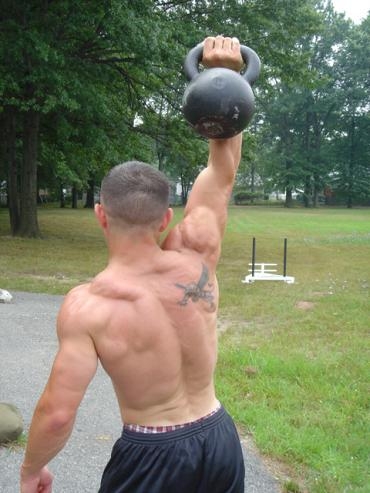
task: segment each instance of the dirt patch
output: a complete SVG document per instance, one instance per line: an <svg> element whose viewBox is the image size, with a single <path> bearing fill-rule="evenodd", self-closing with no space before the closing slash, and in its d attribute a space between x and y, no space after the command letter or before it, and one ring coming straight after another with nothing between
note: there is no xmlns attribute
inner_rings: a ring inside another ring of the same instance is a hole
<svg viewBox="0 0 370 493"><path fill-rule="evenodd" d="M22 277L27 278L29 278L37 280L49 282L51 282L49 281L61 283L59 284L68 283L68 284L72 283L76 285L82 283L89 282L93 279L91 278L77 278L69 277L69 276L62 273L55 273L57 274L51 276L49 275L33 274L25 275Z"/></svg>
<svg viewBox="0 0 370 493"><path fill-rule="evenodd" d="M220 333L227 331L233 324L232 321L224 318L218 318L217 321L217 331Z"/></svg>
<svg viewBox="0 0 370 493"><path fill-rule="evenodd" d="M308 301L298 301L295 305L295 307L301 310L303 310L305 311L313 309L315 307L315 303Z"/></svg>

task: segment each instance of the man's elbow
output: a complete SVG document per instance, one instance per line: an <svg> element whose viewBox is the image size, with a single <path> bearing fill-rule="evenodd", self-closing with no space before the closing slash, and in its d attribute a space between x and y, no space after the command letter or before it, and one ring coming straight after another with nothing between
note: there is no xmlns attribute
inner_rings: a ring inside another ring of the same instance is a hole
<svg viewBox="0 0 370 493"><path fill-rule="evenodd" d="M54 412L49 418L48 421L48 427L50 432L57 434L62 434L69 433L73 426L75 419L75 413L68 413L64 411Z"/></svg>
<svg viewBox="0 0 370 493"><path fill-rule="evenodd" d="M62 434L69 433L73 426L75 419L76 415L76 411L69 408L56 407L52 404L43 403L39 403L35 413L37 417L43 421L45 426L45 431L52 434Z"/></svg>

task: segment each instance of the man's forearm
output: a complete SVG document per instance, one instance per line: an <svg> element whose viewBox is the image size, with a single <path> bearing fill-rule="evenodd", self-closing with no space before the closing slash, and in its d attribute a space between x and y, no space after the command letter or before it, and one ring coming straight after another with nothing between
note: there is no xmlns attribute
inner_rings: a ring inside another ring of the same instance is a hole
<svg viewBox="0 0 370 493"><path fill-rule="evenodd" d="M30 428L26 451L22 467L22 475L26 476L30 476L38 472L53 459L66 443L73 429L74 417L67 418L57 413L49 414L37 407Z"/></svg>
<svg viewBox="0 0 370 493"><path fill-rule="evenodd" d="M209 159L208 164L220 169L221 172L231 172L234 177L240 164L242 141L242 132L234 137L226 139L209 140Z"/></svg>

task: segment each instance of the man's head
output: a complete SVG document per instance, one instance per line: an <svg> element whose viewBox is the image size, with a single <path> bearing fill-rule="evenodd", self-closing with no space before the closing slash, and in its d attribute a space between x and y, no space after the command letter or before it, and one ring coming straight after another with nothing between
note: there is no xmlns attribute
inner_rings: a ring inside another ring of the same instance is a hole
<svg viewBox="0 0 370 493"><path fill-rule="evenodd" d="M169 183L164 174L147 164L136 161L131 161L116 166L110 170L103 180L101 187L101 203L108 220L112 224L123 227L140 227L152 229L159 228L168 210L169 204Z"/></svg>

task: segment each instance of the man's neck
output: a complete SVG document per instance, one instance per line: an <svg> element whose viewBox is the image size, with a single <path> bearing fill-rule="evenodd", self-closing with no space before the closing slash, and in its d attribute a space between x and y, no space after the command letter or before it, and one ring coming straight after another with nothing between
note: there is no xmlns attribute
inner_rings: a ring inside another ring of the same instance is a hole
<svg viewBox="0 0 370 493"><path fill-rule="evenodd" d="M110 265L118 263L121 264L132 265L138 262L148 261L155 255L162 251L158 243L159 238L151 232L145 232L132 230L121 234L110 234L107 240L109 255L109 263Z"/></svg>

